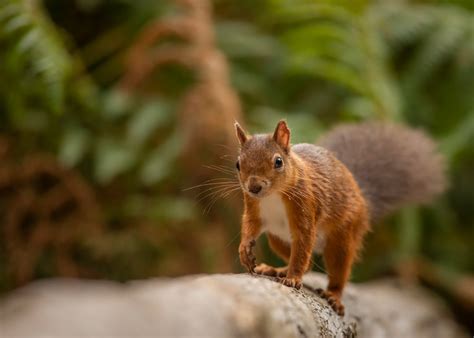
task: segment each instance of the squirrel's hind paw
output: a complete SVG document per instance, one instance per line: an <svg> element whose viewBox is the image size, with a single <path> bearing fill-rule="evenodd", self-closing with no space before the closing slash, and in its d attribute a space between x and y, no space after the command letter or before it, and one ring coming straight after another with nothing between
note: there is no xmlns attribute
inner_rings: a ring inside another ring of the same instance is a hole
<svg viewBox="0 0 474 338"><path fill-rule="evenodd" d="M276 268L262 263L255 267L254 271L258 274L275 277L286 277L287 272L288 268L286 267Z"/></svg>
<svg viewBox="0 0 474 338"><path fill-rule="evenodd" d="M336 295L330 291L327 291L320 288L319 287L316 291L319 296L327 300L328 303L335 312L340 316L344 316L345 310L344 306L341 301L339 296Z"/></svg>

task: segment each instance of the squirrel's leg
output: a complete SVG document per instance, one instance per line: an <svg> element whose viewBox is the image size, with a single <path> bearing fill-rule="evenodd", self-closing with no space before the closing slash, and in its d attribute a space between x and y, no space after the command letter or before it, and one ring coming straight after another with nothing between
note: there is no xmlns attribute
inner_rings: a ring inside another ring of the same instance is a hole
<svg viewBox="0 0 474 338"><path fill-rule="evenodd" d="M262 225L258 210L258 204L245 196L244 197L244 212L242 220L241 233L241 241L239 247L240 262L250 273L254 272L256 265L256 259L253 253L253 248L256 244L256 240L260 234Z"/></svg>
<svg viewBox="0 0 474 338"><path fill-rule="evenodd" d="M311 263L311 259L316 238L314 219L298 213L291 213L293 216L289 218L290 228L292 235L291 251L287 275L286 277L281 279L281 283L287 286L298 288L301 288L303 275L310 267Z"/></svg>
<svg viewBox="0 0 474 338"><path fill-rule="evenodd" d="M336 313L342 316L344 315L344 307L341 300L342 293L345 285L350 275L352 266L357 250L357 246L347 233L345 234L341 232L340 234L329 236L327 240L323 255L326 269L328 274L329 282L326 290L318 289L318 293L327 300Z"/></svg>
<svg viewBox="0 0 474 338"><path fill-rule="evenodd" d="M290 243L287 242L281 239L281 238L270 233L267 233L267 236L270 248L282 259L286 262L288 263L290 258L291 252L291 248Z"/></svg>
<svg viewBox="0 0 474 338"><path fill-rule="evenodd" d="M277 236L270 234L272 233L267 233L268 242L271 249L281 258L288 263L290 258L291 253L291 249L290 244L286 242ZM255 267L255 271L256 273L269 276L280 277L286 277L288 268L287 266L283 267L276 268L262 263Z"/></svg>

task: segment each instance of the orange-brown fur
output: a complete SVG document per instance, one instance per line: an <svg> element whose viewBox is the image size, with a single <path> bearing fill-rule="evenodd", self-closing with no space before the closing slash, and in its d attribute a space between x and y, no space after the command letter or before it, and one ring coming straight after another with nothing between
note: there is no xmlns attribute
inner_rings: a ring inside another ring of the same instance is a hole
<svg viewBox="0 0 474 338"><path fill-rule="evenodd" d="M352 264L361 246L363 236L369 228L366 204L358 186L348 169L328 152L322 154L328 162L323 169L315 159L305 158L305 151L293 151L289 146L289 130L284 122L280 122L274 135L259 135L263 147L258 147L252 151L266 152L273 157L275 152L284 157L285 171L281 178L274 177L273 162L262 161L262 154L241 158L240 180L245 184L250 174L273 179L272 188L278 191L286 207L292 241L288 243L276 236L268 234L270 246L278 255L288 262L288 268L274 268L263 264L256 266L252 248L262 229L260 213L259 199L244 193L244 212L242 222L240 253L241 262L250 271L275 276L281 276L281 282L285 285L300 288L303 274L309 269L317 232L321 228L326 234L326 246L323 254L329 277L328 289L323 295L327 297L340 315L344 312L340 299L344 286L349 276ZM245 156L245 144L251 139L238 130L238 134L242 147L241 157ZM283 146L281 146L279 137L287 137Z"/></svg>
<svg viewBox="0 0 474 338"><path fill-rule="evenodd" d="M285 121L280 121L273 134L248 136L236 122L236 133L241 146L237 167L239 180L244 194L244 211L242 220L241 241L239 249L241 263L251 272L279 277L282 284L300 289L303 275L310 268L311 256L316 245L322 252L329 280L327 290L318 290L338 314L343 315L344 309L341 299L344 287L350 276L352 265L357 257L370 223L407 202L425 203L444 190L445 182L442 157L437 153L435 143L422 132L397 125L374 123L340 126L326 136L321 143L324 147L308 144L290 145L290 131ZM270 247L287 263L288 267L276 268L263 264L257 266L252 250L256 240L263 230L267 232ZM266 205L277 218L262 220L264 210L261 206L264 197L276 195L282 199L270 200ZM287 222L281 223L280 204L286 211ZM272 228L269 223L276 223Z"/></svg>

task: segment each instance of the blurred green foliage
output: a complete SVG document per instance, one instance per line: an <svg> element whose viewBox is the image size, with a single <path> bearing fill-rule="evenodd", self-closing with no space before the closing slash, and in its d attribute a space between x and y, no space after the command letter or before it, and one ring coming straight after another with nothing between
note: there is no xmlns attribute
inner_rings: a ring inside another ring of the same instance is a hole
<svg viewBox="0 0 474 338"><path fill-rule="evenodd" d="M363 261L355 270L354 279L361 280L382 275L410 257L422 256L455 273L472 273L474 269L474 17L472 1L318 1L290 0L242 1L219 0L214 2L215 27L219 46L230 61L233 85L242 100L247 124L252 132L270 130L279 118L286 117L293 131L293 142L312 141L325 130L340 122L379 119L403 122L426 129L437 138L448 163L451 188L433 207L406 209L376 229L368 238ZM177 163L183 143L176 112L182 94L192 81L192 75L174 67L154 74L162 89L154 95L128 95L116 88L124 71L123 58L143 26L174 11L172 3L147 0L85 0L65 1L3 0L0 4L0 133L14 142L14 157L20 158L36 152L50 152L65 166L77 170L95 190L105 218L105 230L101 237L87 239L77 259L95 270L100 277L121 279L205 271L223 271L217 261L220 256L230 257L224 271L236 270L238 218L224 208L219 219L204 214L194 195L182 192L184 182L189 181ZM14 286L6 276L7 262L0 258L2 289ZM206 237L223 236L225 244L218 251ZM216 223L224 230L219 234L209 231L209 223Z"/></svg>

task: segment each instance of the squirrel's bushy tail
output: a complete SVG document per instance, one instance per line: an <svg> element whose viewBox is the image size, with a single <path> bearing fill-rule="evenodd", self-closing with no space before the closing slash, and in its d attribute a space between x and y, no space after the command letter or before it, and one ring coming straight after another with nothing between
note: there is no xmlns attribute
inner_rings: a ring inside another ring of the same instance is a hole
<svg viewBox="0 0 474 338"><path fill-rule="evenodd" d="M424 132L393 124L376 122L373 123L349 124L338 126L323 137L318 144L332 151L340 161L344 163L352 173L362 190L369 204L372 219L376 220L397 208L408 203L427 203L444 190L446 183L444 172L444 162L442 157L436 150L436 145Z"/></svg>

